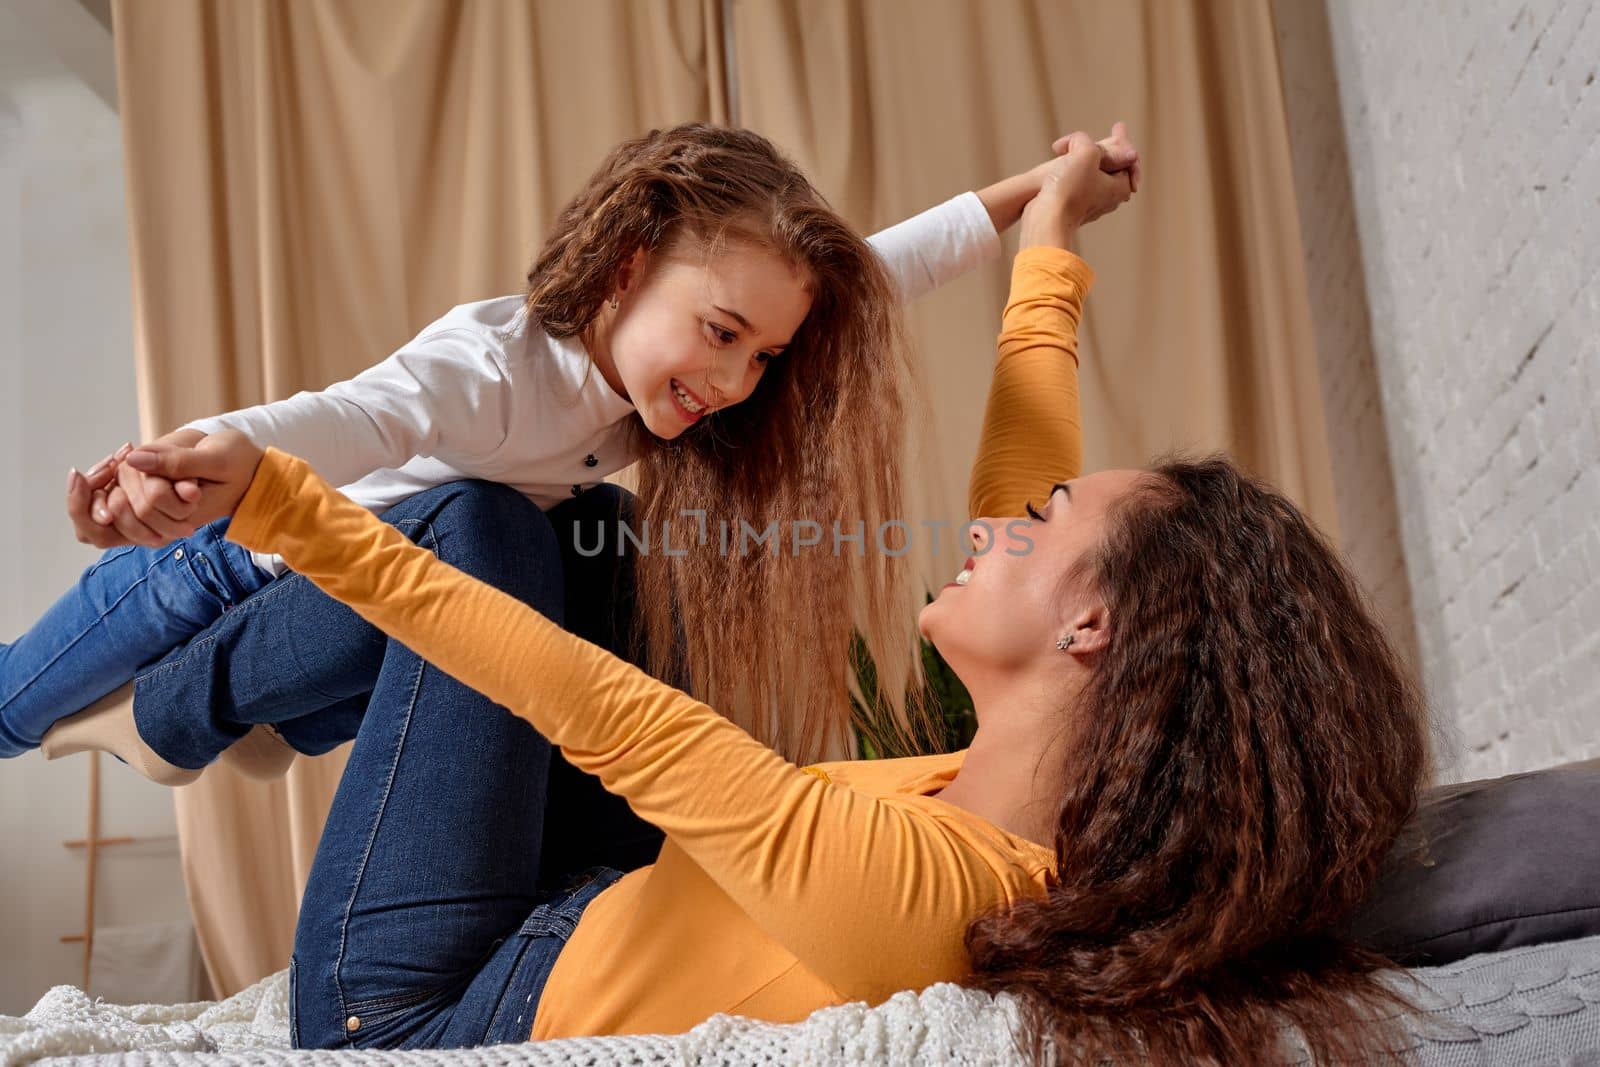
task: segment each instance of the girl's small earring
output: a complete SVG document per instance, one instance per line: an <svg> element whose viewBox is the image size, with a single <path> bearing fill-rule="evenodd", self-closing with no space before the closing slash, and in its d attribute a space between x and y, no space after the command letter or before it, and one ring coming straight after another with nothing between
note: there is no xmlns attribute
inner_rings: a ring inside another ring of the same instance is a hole
<svg viewBox="0 0 1600 1067"><path fill-rule="evenodd" d="M614 311L618 309L619 305L619 301L615 295L613 295L609 302L610 309Z"/></svg>
<svg viewBox="0 0 1600 1067"><path fill-rule="evenodd" d="M1062 637L1057 641L1056 646L1058 650L1066 650L1074 643L1074 635L1069 634Z"/></svg>

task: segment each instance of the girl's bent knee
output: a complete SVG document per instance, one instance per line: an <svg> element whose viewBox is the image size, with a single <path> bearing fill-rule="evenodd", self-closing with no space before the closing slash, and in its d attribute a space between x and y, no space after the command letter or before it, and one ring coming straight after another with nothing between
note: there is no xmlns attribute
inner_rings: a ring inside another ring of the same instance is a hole
<svg viewBox="0 0 1600 1067"><path fill-rule="evenodd" d="M474 480L466 480L439 487L444 496L436 521L448 520L454 524L466 523L476 526L499 526L521 527L538 524L545 516L539 506L520 492L503 484Z"/></svg>
<svg viewBox="0 0 1600 1067"><path fill-rule="evenodd" d="M493 483L470 481L452 483L449 494L429 521L439 557L459 569L525 600L561 592L561 559L556 530L538 505L512 488Z"/></svg>

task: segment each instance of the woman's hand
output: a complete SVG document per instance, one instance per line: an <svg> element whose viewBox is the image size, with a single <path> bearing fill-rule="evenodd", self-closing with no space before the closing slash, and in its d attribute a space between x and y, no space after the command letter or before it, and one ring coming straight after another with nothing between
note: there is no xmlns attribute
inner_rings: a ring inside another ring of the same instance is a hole
<svg viewBox="0 0 1600 1067"><path fill-rule="evenodd" d="M127 454L122 463L136 471L172 482L191 481L198 486L198 497L188 521L197 527L232 514L248 489L264 453L242 433L232 430L223 430L205 437L192 447L165 441L158 441L140 446Z"/></svg>
<svg viewBox="0 0 1600 1067"><path fill-rule="evenodd" d="M1025 206L1040 192L1055 160L1050 160L976 191L977 196L984 205L997 232L1003 232L1018 221ZM1129 170L1132 189L1137 192L1141 174L1137 150L1127 138L1123 125L1119 122L1113 129L1112 135L1098 142L1103 150L1102 168L1108 172ZM1057 139L1051 147L1057 157L1067 151L1070 135Z"/></svg>
<svg viewBox="0 0 1600 1067"><path fill-rule="evenodd" d="M1067 248L1078 228L1114 210L1132 196L1136 163L1114 173L1104 171L1106 150L1080 130L1065 138L1065 154L1047 164L1040 193L1023 209L1020 247L1045 246ZM1125 124L1116 123L1110 140L1127 144Z"/></svg>

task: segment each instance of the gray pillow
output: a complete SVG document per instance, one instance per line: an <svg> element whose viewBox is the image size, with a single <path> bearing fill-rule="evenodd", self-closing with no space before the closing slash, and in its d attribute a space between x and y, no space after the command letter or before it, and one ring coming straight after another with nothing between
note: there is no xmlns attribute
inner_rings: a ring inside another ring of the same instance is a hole
<svg viewBox="0 0 1600 1067"><path fill-rule="evenodd" d="M1600 758L1544 770L1432 789L1422 798L1417 815L1404 833L1369 899L1351 926L1357 940L1406 965L1439 965L1479 953L1600 934Z"/></svg>

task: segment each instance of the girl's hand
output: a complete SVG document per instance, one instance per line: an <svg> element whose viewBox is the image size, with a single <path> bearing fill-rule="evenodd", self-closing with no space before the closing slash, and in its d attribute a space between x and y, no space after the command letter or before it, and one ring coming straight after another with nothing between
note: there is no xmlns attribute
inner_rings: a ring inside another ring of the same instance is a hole
<svg viewBox="0 0 1600 1067"><path fill-rule="evenodd" d="M248 489L264 452L239 431L224 430L207 436L191 447L167 441L151 442L130 452L122 462L137 471L173 482L192 480L198 487L199 495L189 521L196 527L232 514Z"/></svg>
<svg viewBox="0 0 1600 1067"><path fill-rule="evenodd" d="M1045 246L1067 248L1079 227L1114 210L1132 196L1133 167L1109 174L1104 171L1105 149L1080 130L1065 138L1065 154L1047 165L1040 193L1023 209L1020 247ZM1125 127L1119 122L1113 132L1113 140L1126 140Z"/></svg>
<svg viewBox="0 0 1600 1067"><path fill-rule="evenodd" d="M997 232L1003 232L1018 221L1026 204L1038 194L1056 161L1051 160L976 191L978 197L984 205ZM1104 152L1100 166L1109 173L1129 170L1132 189L1137 190L1141 175L1137 150L1128 139L1123 123L1116 123L1110 137L1098 142ZM1061 137L1052 144L1053 152L1058 156L1067 151L1069 137Z"/></svg>
<svg viewBox="0 0 1600 1067"><path fill-rule="evenodd" d="M98 524L115 528L127 542L153 548L193 534L196 528L192 520L195 503L199 497L199 488L191 481L172 482L152 475L146 475L122 462L115 465L115 478L108 488L94 494L91 515Z"/></svg>
<svg viewBox="0 0 1600 1067"><path fill-rule="evenodd" d="M98 505L102 505L108 489L116 484L117 470L121 460L131 449L132 445L125 445L83 473L74 468L68 472L66 501L68 514L79 542L104 549L132 544L115 526L96 521L92 514Z"/></svg>

